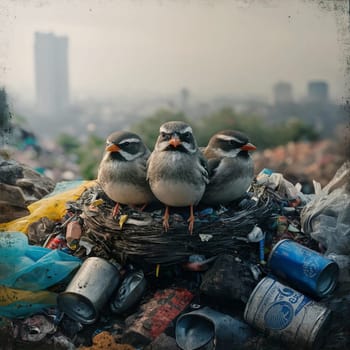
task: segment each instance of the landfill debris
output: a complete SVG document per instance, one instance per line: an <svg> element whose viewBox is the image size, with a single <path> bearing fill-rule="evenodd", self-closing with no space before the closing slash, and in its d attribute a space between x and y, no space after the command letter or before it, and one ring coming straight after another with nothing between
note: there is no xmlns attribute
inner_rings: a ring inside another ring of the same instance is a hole
<svg viewBox="0 0 350 350"><path fill-rule="evenodd" d="M66 232L66 236L65 237L68 245L71 246L74 242L78 242L82 234L82 230L81 225L78 221L72 221L67 224Z"/></svg>
<svg viewBox="0 0 350 350"><path fill-rule="evenodd" d="M151 300L141 306L142 311L131 324L127 331L122 337L122 341L134 345L135 347L148 345L153 340L166 330L169 325L189 304L193 298L193 294L185 289L176 288L170 289L160 290L155 293Z"/></svg>
<svg viewBox="0 0 350 350"><path fill-rule="evenodd" d="M65 290L58 295L57 302L59 309L67 314L72 319L85 324L91 324L96 322L102 309L118 286L120 277L118 269L112 264L102 258L94 257L87 258L74 276Z"/></svg>
<svg viewBox="0 0 350 350"><path fill-rule="evenodd" d="M244 318L247 323L273 337L288 346L311 349L321 349L327 333L327 327L330 321L331 310L316 302L299 292L285 285L270 277L264 277L255 288L250 297L246 305L244 313Z"/></svg>
<svg viewBox="0 0 350 350"><path fill-rule="evenodd" d="M300 217L301 225L304 232L311 235L311 237L321 243L327 253L346 254L350 254L350 165L350 161L346 161L338 170L330 182L323 188L319 190L314 199L305 205L301 212Z"/></svg>
<svg viewBox="0 0 350 350"><path fill-rule="evenodd" d="M27 206L30 213L29 215L13 220L6 222L0 223L0 230L7 231L19 231L27 234L31 224L35 223L45 217L56 222L60 222L66 213L66 209L67 202L77 200L88 187L95 185L96 181L80 181L78 187L75 186L69 190L60 192L53 191L50 196L43 197L39 200L32 203Z"/></svg>
<svg viewBox="0 0 350 350"><path fill-rule="evenodd" d="M208 347L208 343L210 349L220 350L243 348L248 339L254 335L254 330L247 324L239 320L208 307L203 307L180 316L176 322L175 335L178 346L183 350L195 350L204 347Z"/></svg>
<svg viewBox="0 0 350 350"><path fill-rule="evenodd" d="M103 331L95 336L93 339L93 345L89 347L83 346L79 347L79 350L136 350L133 346L126 344L117 344L114 338L109 332L105 331Z"/></svg>
<svg viewBox="0 0 350 350"><path fill-rule="evenodd" d="M46 316L38 314L27 318L25 320L16 322L13 333L14 337L19 337L21 340L31 342L37 342L42 340L48 335L55 333L56 329L56 325L47 318Z"/></svg>
<svg viewBox="0 0 350 350"><path fill-rule="evenodd" d="M38 339L50 349L59 346L66 349L85 348L101 349L108 345L112 348L146 350L176 349L175 322L191 310L204 310L209 307L223 319L243 319L243 311L259 302L259 286L275 274L274 282L269 282L267 297L275 293L281 303L261 312L272 328L259 321L246 319L243 327L256 328L244 345L246 350L295 348L296 344L306 348L321 344L325 350L345 349L350 346L350 323L346 316L350 311L347 236L350 224L347 217L348 190L345 179L347 171L344 166L331 183L323 188L314 181L315 194L303 194L301 184L293 184L280 173L266 168L253 182L246 196L236 202L217 208L198 207L195 213L196 220L195 231L192 236L187 233L187 212L179 208L171 214L172 223L168 234L162 233L162 209L152 204L143 211L124 206L115 218L111 214L114 203L105 196L95 181L60 183L53 192L28 206L30 214L12 221L0 224L0 249L5 262L0 270L3 281L13 281L0 289L3 315L3 328L0 322L0 337L16 334L11 343L5 342L6 347L19 342L30 344L29 338L24 340L14 330L22 321L31 326L33 320L46 319L53 328L48 333L32 327L32 339ZM302 254L295 256L295 262L285 261L277 266L287 268L294 264L315 281L314 271L322 272L324 267L312 264L324 259L339 267L339 279L332 270L328 280L334 278L332 288L325 287L325 282L319 283L325 292L318 295L307 292L300 283L295 284L296 276L280 274L269 259L283 244L284 239L311 251L312 263L303 264ZM23 263L31 267L45 255L49 257L47 268L55 272L53 260L68 267L70 263L78 264L62 279L53 278L52 284L47 283L46 274L40 269L19 280L15 277ZM111 268L110 272L94 274L92 269L85 273L85 282L74 280L79 273L79 266L90 259L103 260ZM204 348L219 350L218 337L210 321L198 321L206 330L203 335L209 339ZM76 284L80 297L72 301L67 309L57 300L69 289L70 283ZM326 216L333 236L318 237L322 215ZM111 271L117 271L116 286L102 281L114 275ZM17 254L10 265L12 244L17 245ZM193 328L191 323L182 330L189 335ZM294 318L290 319L288 303L292 304ZM280 325L287 320L290 325L277 330ZM76 302L85 298L94 304ZM331 323L327 325L329 312L333 314ZM98 291L89 290L90 284L98 287ZM336 206L337 199L344 200L342 206ZM321 317L318 324L315 318L317 313ZM38 284L41 290L31 290ZM338 235L342 246L337 243Z"/></svg>
<svg viewBox="0 0 350 350"><path fill-rule="evenodd" d="M12 319L23 317L27 317L34 314L40 313L45 308L55 306L56 302L57 294L53 292L45 290L41 291L30 291L18 289L11 288L0 285L0 316L3 316Z"/></svg>
<svg viewBox="0 0 350 350"><path fill-rule="evenodd" d="M326 296L333 292L338 282L339 268L335 261L325 257L321 254L302 245L292 240L286 239L280 241L273 247L268 260L268 268L270 273L287 281L293 287L315 298L321 298Z"/></svg>
<svg viewBox="0 0 350 350"><path fill-rule="evenodd" d="M327 258L332 260L338 265L339 271L339 276L338 278L339 282L346 283L350 283L350 255L344 255L332 253L327 255Z"/></svg>
<svg viewBox="0 0 350 350"><path fill-rule="evenodd" d="M7 222L24 216L29 214L27 207L29 204L38 200L53 191L55 184L50 178L44 176L25 165L19 163L14 160L6 160L0 156L0 191L1 195L0 204L0 223Z"/></svg>
<svg viewBox="0 0 350 350"><path fill-rule="evenodd" d="M29 245L27 236L20 232L0 232L0 249L5 252L0 259L0 283L5 286L13 288L34 291L43 290L56 284L65 279L68 275L79 267L81 263L80 259L74 256L67 254L60 250L53 250L46 248L37 246Z"/></svg>
<svg viewBox="0 0 350 350"><path fill-rule="evenodd" d="M234 255L224 254L218 257L211 268L202 276L202 281L200 285L200 291L205 295L224 303L237 301L246 302L248 299L256 284L256 282L252 273L249 265L244 262L237 262Z"/></svg>
<svg viewBox="0 0 350 350"><path fill-rule="evenodd" d="M178 350L178 348L175 340L173 337L169 336L164 333L162 333L148 345L145 348L145 350Z"/></svg>
<svg viewBox="0 0 350 350"><path fill-rule="evenodd" d="M122 281L120 286L114 296L112 297L110 305L112 312L118 314L122 314L128 311L140 301L146 290L147 283L145 278L144 273L141 269L137 270L132 269L125 274Z"/></svg>

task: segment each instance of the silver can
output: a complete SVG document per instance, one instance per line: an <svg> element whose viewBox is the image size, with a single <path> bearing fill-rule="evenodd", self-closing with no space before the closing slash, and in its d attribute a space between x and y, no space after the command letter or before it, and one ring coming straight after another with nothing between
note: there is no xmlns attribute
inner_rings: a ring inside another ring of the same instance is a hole
<svg viewBox="0 0 350 350"><path fill-rule="evenodd" d="M118 270L115 266L104 259L96 257L91 257L86 259L67 287L65 291L59 294L57 300L58 308L74 320L84 324L92 324L98 319L100 311L108 301L112 294L116 289L120 280L120 275Z"/></svg>
<svg viewBox="0 0 350 350"><path fill-rule="evenodd" d="M326 335L327 327L329 324L331 311L319 303L316 302L299 292L269 277L266 277L261 280L252 293L245 307L244 318L247 323L280 341L297 346L310 349L320 349Z"/></svg>

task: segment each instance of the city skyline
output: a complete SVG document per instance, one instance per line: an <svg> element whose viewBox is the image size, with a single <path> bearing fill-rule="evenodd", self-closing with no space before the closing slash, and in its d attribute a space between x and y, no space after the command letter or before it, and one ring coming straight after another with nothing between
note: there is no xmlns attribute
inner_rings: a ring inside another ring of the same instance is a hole
<svg viewBox="0 0 350 350"><path fill-rule="evenodd" d="M112 98L119 95L134 96L145 96L155 94L175 94L185 87L193 95L205 98L222 95L249 96L260 96L273 100L273 85L279 81L287 81L293 85L295 100L307 94L307 83L312 80L325 81L329 84L330 97L340 102L347 95L346 68L343 43L344 37L341 26L341 13L320 8L317 4L303 1L289 2L263 1L263 5L250 1L222 1L218 3L193 1L128 1L122 2L100 1L71 1L60 4L52 1L41 2L34 0L29 2L19 1L8 4L3 30L0 35L0 49L4 54L0 63L1 67L0 79L9 91L28 101L35 101L35 91L33 41L34 31L51 32L59 36L68 36L70 43L69 66L72 99L89 96Z"/></svg>
<svg viewBox="0 0 350 350"><path fill-rule="evenodd" d="M35 58L35 65L36 109L39 114L46 115L53 115L58 114L66 110L69 105L69 75L68 54L69 42L67 36L57 36L52 33L35 32L34 52Z"/></svg>

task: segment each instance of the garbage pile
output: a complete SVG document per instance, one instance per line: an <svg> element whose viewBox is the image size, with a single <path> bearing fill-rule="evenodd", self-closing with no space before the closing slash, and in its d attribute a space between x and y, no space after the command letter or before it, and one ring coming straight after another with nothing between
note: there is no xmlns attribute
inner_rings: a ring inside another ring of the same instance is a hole
<svg viewBox="0 0 350 350"><path fill-rule="evenodd" d="M314 194L304 194L299 184L292 184L280 173L265 168L257 175L245 197L225 207L197 207L195 229L192 235L188 234L186 210L172 211L170 229L165 234L162 227L162 210L156 204L141 211L127 207L122 207L117 216L112 215L113 204L94 181L60 184L51 194L30 205L29 215L0 225L0 349L25 349L34 346L45 349L141 349L145 350L246 349L347 349L350 345L350 324L347 315L350 310L350 209L350 166L349 161L339 168L333 179L323 188L314 181Z"/></svg>
<svg viewBox="0 0 350 350"><path fill-rule="evenodd" d="M52 192L55 186L54 182L48 178L41 175L27 166L19 163L13 160L7 160L0 155L0 191L1 195L0 202L0 222L7 222L17 218L25 216L29 213L27 207L30 204L40 199L49 193Z"/></svg>
<svg viewBox="0 0 350 350"><path fill-rule="evenodd" d="M342 144L346 137L340 137L332 140L328 139L312 142L293 142L270 149L266 149L262 151L257 151L252 155L256 168L260 170L266 167L283 174L284 177L290 181L297 179L303 186L303 192L308 193L312 192L312 182L315 178L322 186L326 186L337 170L343 163L346 159L346 152L347 146Z"/></svg>

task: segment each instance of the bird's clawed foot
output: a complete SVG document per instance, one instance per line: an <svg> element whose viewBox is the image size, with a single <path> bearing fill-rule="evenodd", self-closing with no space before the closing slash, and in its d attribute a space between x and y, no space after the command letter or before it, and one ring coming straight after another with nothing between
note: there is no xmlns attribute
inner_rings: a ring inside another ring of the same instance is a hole
<svg viewBox="0 0 350 350"><path fill-rule="evenodd" d="M147 207L148 203L146 203L142 205L139 209L142 213L146 207Z"/></svg>
<svg viewBox="0 0 350 350"><path fill-rule="evenodd" d="M113 218L117 216L119 213L120 206L119 203L116 203L115 207L113 208L112 215Z"/></svg>
<svg viewBox="0 0 350 350"><path fill-rule="evenodd" d="M193 230L194 226L195 219L193 211L193 207L191 204L190 209L190 216L188 220L187 220L189 223L188 229L191 235L192 235Z"/></svg>
<svg viewBox="0 0 350 350"><path fill-rule="evenodd" d="M163 218L163 225L165 232L167 232L170 226L168 220L169 222L169 209L170 208L166 207L165 212Z"/></svg>

